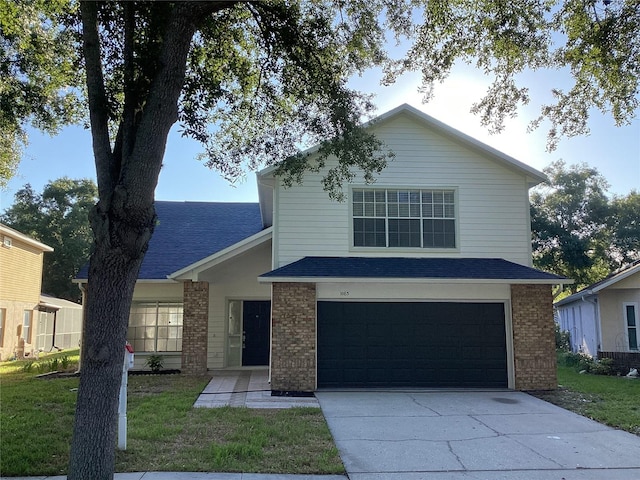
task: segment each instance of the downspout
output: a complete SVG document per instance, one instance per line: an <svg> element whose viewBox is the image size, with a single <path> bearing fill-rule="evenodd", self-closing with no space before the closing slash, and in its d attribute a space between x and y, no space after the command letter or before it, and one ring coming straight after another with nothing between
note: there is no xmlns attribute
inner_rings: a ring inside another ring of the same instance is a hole
<svg viewBox="0 0 640 480"><path fill-rule="evenodd" d="M592 299L588 298L589 295L593 296L593 292L587 292L586 294L582 295L581 300L586 303L592 304L594 307L594 311L596 331L596 339L597 343L596 347L596 357L597 359L597 354L601 349L602 344L600 319L599 306L597 299L597 297Z"/></svg>

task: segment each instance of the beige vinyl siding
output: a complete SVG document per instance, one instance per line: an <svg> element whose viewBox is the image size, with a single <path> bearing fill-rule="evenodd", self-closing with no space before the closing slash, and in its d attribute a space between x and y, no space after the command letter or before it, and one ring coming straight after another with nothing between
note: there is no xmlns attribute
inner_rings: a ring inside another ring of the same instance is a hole
<svg viewBox="0 0 640 480"><path fill-rule="evenodd" d="M41 288L43 255L43 250L13 238L11 247L0 246L0 299L7 300L33 302L35 306L38 302Z"/></svg>
<svg viewBox="0 0 640 480"><path fill-rule="evenodd" d="M627 328L624 307L624 303L632 303L637 304L640 309L640 272L637 272L624 279L620 280L608 287L598 293L598 299L602 336L602 351L628 351L628 346L626 331Z"/></svg>
<svg viewBox="0 0 640 480"><path fill-rule="evenodd" d="M274 266L281 266L306 256L432 256L455 257L499 257L525 265L531 265L528 190L524 175L454 141L421 126L404 114L377 127L374 132L397 154L371 187L450 188L456 190L457 224L457 249L412 249L390 248L384 249L352 248L350 207L349 200L341 203L330 200L321 187L322 172L306 174L304 183L290 188L280 188L275 196L276 208L275 224L277 244L274 249ZM362 179L356 179L353 185L364 186Z"/></svg>
<svg viewBox="0 0 640 480"><path fill-rule="evenodd" d="M270 284L259 284L257 280L258 276L271 270L271 242L266 242L226 262L211 268L201 275L200 280L210 282L209 293L210 297L209 310L208 347L207 369L218 369L227 367L225 357L226 352L227 310L227 300L269 300L271 295Z"/></svg>

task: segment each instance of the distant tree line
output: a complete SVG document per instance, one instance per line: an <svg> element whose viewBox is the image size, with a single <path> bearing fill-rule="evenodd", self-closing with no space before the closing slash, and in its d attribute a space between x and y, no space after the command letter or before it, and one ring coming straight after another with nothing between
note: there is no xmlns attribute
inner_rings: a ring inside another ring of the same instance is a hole
<svg viewBox="0 0 640 480"><path fill-rule="evenodd" d="M42 193L36 193L29 183L15 194L14 204L0 216L0 222L53 248L53 252L44 254L42 292L77 303L81 296L78 286L71 281L88 260L93 239L88 213L97 201L97 187L93 180L87 179L74 180L64 177L46 184Z"/></svg>
<svg viewBox="0 0 640 480"><path fill-rule="evenodd" d="M624 196L607 196L608 182L597 170L585 164L567 166L563 161L556 161L544 170L550 181L535 188L531 194L531 215L534 267L575 279L575 284L570 286L572 293L602 279L611 273L640 259L640 194L635 190Z"/></svg>
<svg viewBox="0 0 640 480"><path fill-rule="evenodd" d="M575 284L570 287L572 292L602 279L612 272L640 259L640 194L634 190L625 196L607 196L608 182L596 169L583 164L567 166L563 161L556 161L544 170L550 181L533 189L531 195L531 213L534 266L542 270L566 276L575 280ZM0 218L1 222L54 248L54 252L46 254L44 258L43 292L73 301L79 301L80 292L72 280L79 270L88 260L93 239L89 221L89 212L97 200L97 186L89 179L74 180L64 177L47 184L41 194L35 193L29 183L16 193L14 203Z"/></svg>

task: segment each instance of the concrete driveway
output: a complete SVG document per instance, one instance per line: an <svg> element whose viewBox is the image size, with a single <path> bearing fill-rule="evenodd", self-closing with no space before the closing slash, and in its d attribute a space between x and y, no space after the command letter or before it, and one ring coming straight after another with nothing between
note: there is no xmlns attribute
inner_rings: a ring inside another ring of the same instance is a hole
<svg viewBox="0 0 640 480"><path fill-rule="evenodd" d="M520 392L505 391L322 391L316 394L351 480L463 480L623 480L640 479L640 437L610 428Z"/></svg>

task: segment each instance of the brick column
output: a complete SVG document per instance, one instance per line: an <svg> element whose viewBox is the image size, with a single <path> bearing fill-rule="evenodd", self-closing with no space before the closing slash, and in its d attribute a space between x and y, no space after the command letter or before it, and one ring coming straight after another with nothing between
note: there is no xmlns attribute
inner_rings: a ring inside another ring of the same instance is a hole
<svg viewBox="0 0 640 480"><path fill-rule="evenodd" d="M520 390L544 390L557 388L557 381L554 326L551 285L511 285L511 297L515 378L515 389Z"/></svg>
<svg viewBox="0 0 640 480"><path fill-rule="evenodd" d="M206 374L207 370L208 317L209 303L209 282L192 282L186 281L184 285L183 337L182 342L182 358L181 373L191 375Z"/></svg>
<svg viewBox="0 0 640 480"><path fill-rule="evenodd" d="M271 358L271 389L277 391L311 392L316 389L316 285L307 283L273 283L272 288L272 335Z"/></svg>

